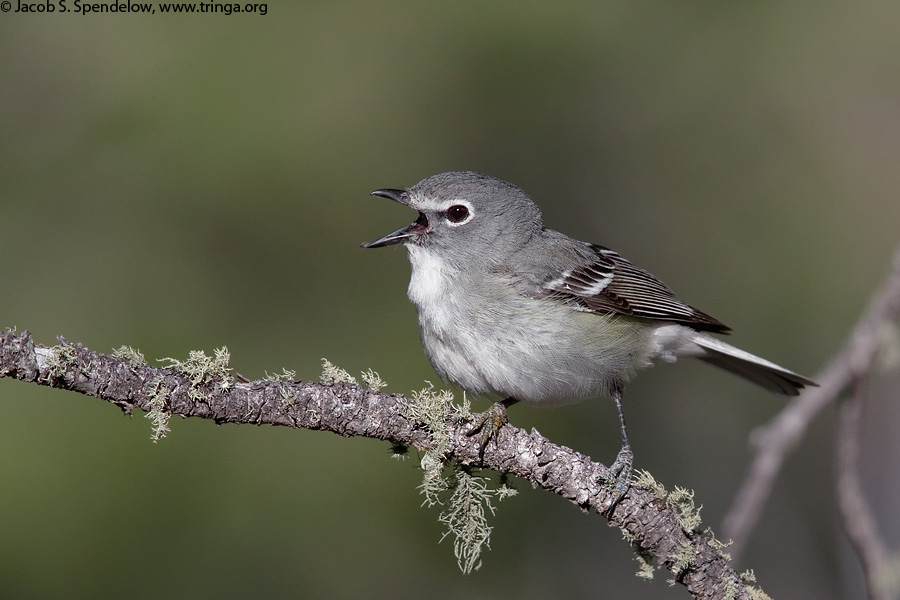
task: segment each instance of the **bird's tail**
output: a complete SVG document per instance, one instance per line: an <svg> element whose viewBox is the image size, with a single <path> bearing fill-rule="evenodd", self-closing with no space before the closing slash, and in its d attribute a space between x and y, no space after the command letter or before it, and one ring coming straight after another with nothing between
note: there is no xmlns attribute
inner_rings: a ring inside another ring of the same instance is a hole
<svg viewBox="0 0 900 600"><path fill-rule="evenodd" d="M707 363L741 377L774 393L796 397L805 386L818 386L815 382L805 377L764 359L739 349L711 336L698 332L692 339L701 351L696 357Z"/></svg>

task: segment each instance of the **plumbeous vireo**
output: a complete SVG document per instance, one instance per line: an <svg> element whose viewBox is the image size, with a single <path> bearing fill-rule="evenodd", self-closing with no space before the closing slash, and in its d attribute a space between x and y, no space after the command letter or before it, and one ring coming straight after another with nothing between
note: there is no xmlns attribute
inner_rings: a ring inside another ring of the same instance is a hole
<svg viewBox="0 0 900 600"><path fill-rule="evenodd" d="M371 193L406 205L419 213L414 223L363 245L370 249L400 243L406 246L413 271L407 294L417 309L421 341L436 373L470 393L503 397L477 420L473 432L481 430L481 450L506 421L506 408L518 400L540 405L564 404L608 393L616 403L621 424L622 447L608 474L615 487L611 509L630 486L633 457L626 433L621 404L622 386L639 370L657 361L673 362L680 357L693 357L732 373L779 394L796 395L813 381L714 338L709 333L727 333L730 329L712 317L679 300L662 281L607 248L576 240L544 226L540 209L520 188L500 179L473 172L449 172L428 177L408 190L380 189Z"/></svg>

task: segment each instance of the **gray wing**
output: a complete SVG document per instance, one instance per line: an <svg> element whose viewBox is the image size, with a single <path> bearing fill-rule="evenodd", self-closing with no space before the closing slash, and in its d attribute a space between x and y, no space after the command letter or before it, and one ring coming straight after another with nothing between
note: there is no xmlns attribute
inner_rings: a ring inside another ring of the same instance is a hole
<svg viewBox="0 0 900 600"><path fill-rule="evenodd" d="M588 245L587 256L582 264L542 283L538 296L560 301L576 309L601 314L617 314L678 322L698 330L726 333L731 330L719 321L679 300L669 288L650 273L632 264L613 251L599 245Z"/></svg>

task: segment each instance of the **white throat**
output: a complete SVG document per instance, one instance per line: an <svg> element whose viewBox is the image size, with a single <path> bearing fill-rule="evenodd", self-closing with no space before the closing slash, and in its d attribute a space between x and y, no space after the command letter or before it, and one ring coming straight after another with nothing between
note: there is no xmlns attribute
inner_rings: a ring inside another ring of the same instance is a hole
<svg viewBox="0 0 900 600"><path fill-rule="evenodd" d="M436 254L419 246L409 244L407 248L411 265L411 277L408 289L408 297L419 308L437 306L441 304L454 271L443 259Z"/></svg>

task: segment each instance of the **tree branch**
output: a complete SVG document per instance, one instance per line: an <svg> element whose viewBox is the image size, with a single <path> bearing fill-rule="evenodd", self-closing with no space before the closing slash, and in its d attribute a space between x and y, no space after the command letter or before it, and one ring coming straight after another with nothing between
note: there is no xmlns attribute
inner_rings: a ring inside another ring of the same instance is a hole
<svg viewBox="0 0 900 600"><path fill-rule="evenodd" d="M404 416L403 405L411 401L398 394L384 394L355 384L257 381L236 382L232 379L201 378L172 367L162 368L95 352L59 338L59 346L49 347L35 344L30 333L0 332L0 376L77 392L109 401L130 414L136 406L145 412L162 411L167 414L211 419L219 423L265 424L329 431L345 436L364 436L427 449L431 443L431 433L419 422ZM643 556L651 556L673 573L674 580L685 586L695 598L712 599L732 598L746 600L761 591L748 585L734 570L710 531L701 531L699 523L689 522L684 510L662 500L658 489L633 486L608 519L610 525L619 528ZM603 514L611 502L610 488L605 484L606 467L577 452L550 442L534 430L530 433L507 424L498 433L497 444L489 444L481 463L476 439L468 436L469 422L450 418L446 424L450 432L449 457L463 464L513 474L571 501L583 509Z"/></svg>
<svg viewBox="0 0 900 600"><path fill-rule="evenodd" d="M879 533L874 513L865 496L859 474L859 440L863 398L867 387L865 378L859 378L854 385L852 394L841 405L836 435L837 457L837 472L836 491L843 524L849 539L860 559L865 577L870 600L896 600L898 591L890 578L891 556L887 546Z"/></svg>
<svg viewBox="0 0 900 600"><path fill-rule="evenodd" d="M767 424L757 429L751 437L757 454L723 522L724 536L733 541L732 554L738 556L746 543L749 533L755 526L786 456L801 440L807 428L820 411L840 397L861 374L870 370L883 340L883 328L897 319L900 314L900 248L894 253L892 269L881 289L873 297L867 309L839 352L814 378L821 386L817 388L808 388L788 404Z"/></svg>

